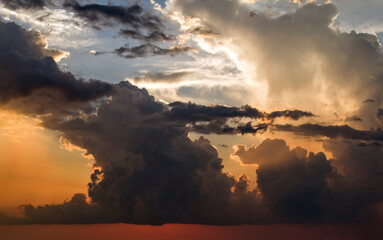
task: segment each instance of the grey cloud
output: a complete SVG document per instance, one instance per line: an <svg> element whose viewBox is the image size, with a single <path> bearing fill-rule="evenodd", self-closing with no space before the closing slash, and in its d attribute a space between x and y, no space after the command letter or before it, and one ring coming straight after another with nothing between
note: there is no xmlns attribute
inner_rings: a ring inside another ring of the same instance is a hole
<svg viewBox="0 0 383 240"><path fill-rule="evenodd" d="M96 27L103 26L113 25L117 23L121 23L129 26L135 29L146 28L146 29L155 30L162 28L162 23L160 19L156 16L148 14L142 7L136 4L129 7L109 5L91 4L84 5L80 5L78 1L72 0L65 0L63 6L67 8L73 9L79 17L83 18L95 25Z"/></svg>
<svg viewBox="0 0 383 240"><path fill-rule="evenodd" d="M362 118L358 117L360 116L354 115L350 117L348 117L344 120L350 122L359 122L363 121Z"/></svg>
<svg viewBox="0 0 383 240"><path fill-rule="evenodd" d="M169 118L174 119L182 119L187 120L191 122L202 121L210 121L219 118L223 118L246 117L256 119L265 117L264 114L257 109L252 107L248 105L243 106L239 108L237 107L232 107L217 105L206 106L190 103L175 102L170 104L171 110L169 113Z"/></svg>
<svg viewBox="0 0 383 240"><path fill-rule="evenodd" d="M179 45L169 48L170 49L160 47L152 44L144 44L139 46L133 47L123 47L116 49L115 49L114 53L121 57L126 58L135 58L140 57L157 56L166 55L173 56L191 51L194 48L187 46L183 46Z"/></svg>
<svg viewBox="0 0 383 240"><path fill-rule="evenodd" d="M383 109L378 109L376 115L377 118L381 125L383 125Z"/></svg>
<svg viewBox="0 0 383 240"><path fill-rule="evenodd" d="M383 190L381 182L383 181L383 156L382 147L375 145L371 145L363 147L355 147L354 142L339 142L330 140L324 143L324 149L331 152L333 156L332 165L336 168L340 170L341 176L330 181L329 184L332 190L332 196L328 199L329 209L328 213L330 218L340 221L346 219L362 217L358 213L372 204L383 201ZM374 213L370 213L366 217L371 219Z"/></svg>
<svg viewBox="0 0 383 240"><path fill-rule="evenodd" d="M63 6L76 12L77 16L83 18L95 28L100 30L104 27L111 27L117 25L123 25L124 29L120 29L119 34L125 37L147 42L168 41L176 40L176 36L164 33L164 19L137 4L137 3L129 7L113 5L89 4L81 5L78 1L72 0L65 0Z"/></svg>
<svg viewBox="0 0 383 240"><path fill-rule="evenodd" d="M193 29L188 30L188 32L193 34L205 36L215 36L220 35L212 30L209 30L202 26L198 26L200 27L191 28Z"/></svg>
<svg viewBox="0 0 383 240"><path fill-rule="evenodd" d="M6 7L10 9L16 10L19 9L41 9L46 6L54 4L52 0L0 0L0 4L1 3Z"/></svg>
<svg viewBox="0 0 383 240"><path fill-rule="evenodd" d="M236 118L241 119L266 120L272 120L283 117L284 119L298 120L304 117L309 117L314 116L312 113L295 110L275 111L271 113L267 113L247 105L240 107L233 107L218 105L212 105L208 106L189 103L176 102L169 104L170 111L164 114L168 121L177 121L181 123L190 123L190 130L198 133L207 134L254 134L260 131L264 131L268 129L268 123L260 123L253 126L252 122L243 123L239 120L235 120Z"/></svg>
<svg viewBox="0 0 383 240"><path fill-rule="evenodd" d="M120 57L127 58L127 59L147 57L154 56L161 56L166 55L174 57L174 56L194 50L192 47L186 46L178 45L168 48L162 48L156 45L154 45L150 43L146 44L145 44L133 47L121 47L117 49L116 49L112 52L96 52L92 54L97 55L95 56L100 55L108 53L113 53Z"/></svg>
<svg viewBox="0 0 383 240"><path fill-rule="evenodd" d="M125 37L129 37L130 38L139 40L147 42L166 41L171 41L176 39L177 38L173 35L167 35L164 33L157 30L149 33L148 35L145 35L139 32L139 31L127 29L121 29L119 32L119 34Z"/></svg>
<svg viewBox="0 0 383 240"><path fill-rule="evenodd" d="M306 112L298 110L285 110L283 111L275 111L268 114L267 117L269 119L274 119L279 117L283 117L287 119L296 120L298 120L304 117L314 117L315 115L310 112Z"/></svg>
<svg viewBox="0 0 383 240"><path fill-rule="evenodd" d="M277 125L273 125L273 129L277 131L281 131L292 132L298 135L311 136L321 136L328 137L333 139L337 138L341 138L357 140L374 141L383 141L383 132L380 128L367 131L354 129L347 125L339 125L341 126L333 125L325 126L317 124L304 124L296 126L290 125L289 124L285 125L281 125L275 124Z"/></svg>
<svg viewBox="0 0 383 240"><path fill-rule="evenodd" d="M369 220L373 219L374 213L370 212L366 215L365 210L373 206L383 200L383 189L381 185L383 174L382 150L380 146L372 146L356 147L355 142L338 142L333 140L324 142L324 149L333 155L333 159L328 160L323 153L311 153L307 154L307 150L297 147L291 150L286 144L284 140L277 139L273 140L268 139L257 146L246 147L242 145L237 145L236 150L233 154L244 164L258 164L257 175L257 183L264 197L265 204L271 207L276 214L289 222L301 221L310 222L326 221L337 222Z"/></svg>
<svg viewBox="0 0 383 240"><path fill-rule="evenodd" d="M238 182L232 177L222 173L222 160L218 156L217 150L212 146L208 140L202 137L196 141L192 141L187 137L188 131L186 127L164 121L158 121L155 125L145 121L168 110L165 105L155 102L145 89L140 89L126 82L122 82L114 87L114 94L112 100L101 102L96 115L91 115L85 119L79 118L68 120L48 118L42 124L47 128L61 132L62 136L70 142L87 150L88 154L92 154L96 161L95 166L102 169L94 169L89 186L89 195L92 200L92 206L84 205L86 211L93 206L102 210L107 209L106 213L112 217L102 216L107 221L143 224L184 223L217 224L238 224L244 221L253 222L270 221L270 216L265 215L266 210L260 206L255 193L244 191L247 187L246 181ZM64 204L60 205L24 208L28 216L50 216L50 212L54 211L54 220L37 220L46 223L66 223L66 208ZM254 207L243 215L234 214L237 210L244 211L240 204L244 204ZM89 215L85 212L87 223L96 223L98 218L91 218L93 211ZM82 223L83 219L81 214L78 218L74 218L72 223ZM263 215L255 214L257 210ZM55 209L64 209L56 212ZM28 214L29 208L32 213Z"/></svg>
<svg viewBox="0 0 383 240"><path fill-rule="evenodd" d="M134 77L134 81L137 82L150 82L155 83L159 82L170 83L180 82L186 76L193 74L193 72L183 71L179 72L148 72L144 73L140 76Z"/></svg>
<svg viewBox="0 0 383 240"><path fill-rule="evenodd" d="M298 147L292 150L289 149L284 140L277 139L273 140L267 139L255 148L255 146L245 149L244 146L239 146L233 155L238 156L244 164L259 164L257 171L257 182L260 189L265 198L266 204L270 206L280 217L294 221L300 221L304 219L307 221L322 219L327 216L321 203L325 198L328 190L325 179L333 173L333 169L326 157L322 152L317 154L311 153L307 154L306 150Z"/></svg>
<svg viewBox="0 0 383 240"><path fill-rule="evenodd" d="M60 56L63 52L56 50L46 49L46 43L41 33L34 31L27 31L12 23L8 23L0 22L0 63L0 103L18 111L33 113L43 113L47 111L64 110L66 104L73 104L77 102L87 102L98 98L107 94L111 89L110 85L97 80L86 81L77 79L74 75L69 72L65 72L60 69L52 57Z"/></svg>
<svg viewBox="0 0 383 240"><path fill-rule="evenodd" d="M367 99L362 103L373 103L376 102L372 99Z"/></svg>

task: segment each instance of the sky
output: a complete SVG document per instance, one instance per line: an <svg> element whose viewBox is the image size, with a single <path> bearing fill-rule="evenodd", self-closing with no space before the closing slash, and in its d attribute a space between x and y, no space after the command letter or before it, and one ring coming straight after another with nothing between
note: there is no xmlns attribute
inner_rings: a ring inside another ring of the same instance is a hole
<svg viewBox="0 0 383 240"><path fill-rule="evenodd" d="M379 0L310 1L306 0L142 0L138 1L120 0L0 0L0 224L90 224L123 223L149 225L177 224L234 225L294 224L292 229L298 229L306 224L365 224L375 227L383 218L383 129L383 56L381 42L383 38L383 3Z"/></svg>

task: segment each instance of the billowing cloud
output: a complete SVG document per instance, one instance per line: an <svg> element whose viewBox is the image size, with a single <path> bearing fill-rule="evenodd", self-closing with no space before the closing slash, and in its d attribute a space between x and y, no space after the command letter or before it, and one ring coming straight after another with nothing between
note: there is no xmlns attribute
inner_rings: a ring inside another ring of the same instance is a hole
<svg viewBox="0 0 383 240"><path fill-rule="evenodd" d="M257 183L268 204L281 216L284 218L295 220L324 218L325 214L321 202L325 199L327 190L326 178L333 173L333 169L326 157L323 153L314 154L314 153L307 154L307 150L301 148L289 149L284 140L277 139L273 140L268 139L256 147L252 147L247 149L243 146L239 145L233 155L238 157L245 164L258 164L257 175Z"/></svg>
<svg viewBox="0 0 383 240"><path fill-rule="evenodd" d="M2 105L17 111L42 114L51 111L65 111L65 104L74 104L77 102L87 102L90 100L94 100L108 93L111 89L109 84L96 80L85 81L81 79L77 79L72 73L62 71L56 63L54 57L59 59L67 53L53 49L47 49L45 40L40 32L32 31L26 31L14 23L8 23L0 22L0 33L2 37L0 41L0 91L1 95L0 100Z"/></svg>
<svg viewBox="0 0 383 240"><path fill-rule="evenodd" d="M199 18L208 27L226 37L231 37L233 41L230 46L235 49L239 59L244 61L256 67L255 73L252 77L255 82L265 82L268 86L268 97L296 107L331 114L335 111L344 113L355 109L359 103L365 99L372 98L380 104L381 83L383 74L381 52L381 46L375 34L351 32L342 32L333 25L338 12L333 4L327 4L319 5L312 3L298 7L295 11L277 15L273 15L258 11L252 12L247 5L238 0L226 0L222 1L212 0L202 0L180 1L174 0L169 2L169 9L181 10L185 15Z"/></svg>
<svg viewBox="0 0 383 240"><path fill-rule="evenodd" d="M383 200L382 179L382 153L380 144L371 144L382 141L382 129L366 131L344 126L310 124L298 125L274 125L275 120L299 120L305 117L314 117L314 113L297 110L280 110L268 113L250 106L234 107L176 102L168 105L158 101L145 90L126 82L111 84L96 80L84 81L61 69L53 58L65 54L58 50L48 50L45 42L38 32L25 30L14 24L0 22L0 79L1 107L39 118L42 127L58 132L63 140L83 149L94 158L94 166L88 186L89 202L84 194L76 194L72 199L61 204L38 206L24 205L25 219L19 219L0 215L0 222L57 224L62 223L108 223L121 222L141 224L188 223L222 225L268 223L355 221L363 209ZM217 20L211 29L223 34L234 29L236 34L248 29L251 21L257 35L248 30L250 41L268 47L256 54L259 59L260 76L268 79L272 93L276 94L276 85L282 88L279 93L306 88L314 83L311 62L306 59L306 54L314 52L324 75L336 78L338 70L351 69L344 77L356 85L363 76L369 86L379 83L379 47L373 35L339 32L330 27L336 12L333 5L306 5L295 12L274 19L261 14L237 16L244 11L238 1L220 1L220 7L212 0L200 1L194 0L175 4L189 14L206 14L206 21ZM188 136L189 132L225 134L256 133L267 129L270 123L275 130L292 132L306 136L322 136L334 139L363 140L364 146L356 141L341 142L324 141L324 149L334 156L329 161L324 153L311 153L300 147L290 149L284 140L265 140L260 145L249 147L238 145L234 154L244 165L257 164L257 185L253 186L246 176L237 177L223 171L223 164L216 148L204 136L192 141ZM136 5L129 8L93 4L81 5L75 1L65 1L66 6L77 12L80 17L104 26L117 22L134 28L146 28L153 31L158 21L147 17L129 22L130 17L144 16ZM171 55L192 50L180 45L167 49L149 43L135 47L123 47L114 52L127 58L161 55ZM221 15L226 17L227 31L220 25ZM290 70L283 82L279 76ZM378 95L369 92L368 97L379 99ZM329 46L321 42L330 39L333 44ZM359 49L358 55L348 49ZM359 55L357 62L349 62ZM343 78L338 84L346 85ZM340 46L344 46L340 52L336 52ZM274 67L276 71L265 72ZM332 81L329 86L338 86ZM330 55L336 60L328 60ZM322 63L322 58L330 63Z"/></svg>
<svg viewBox="0 0 383 240"><path fill-rule="evenodd" d="M316 221L321 218L327 221L348 221L361 218L362 211L370 206L383 200L383 190L381 186L382 176L382 149L378 146L357 147L354 142L325 141L324 146L325 150L332 153L333 159L328 160L323 153L311 153L300 147L289 149L284 140L278 139L273 140L268 139L257 146L248 147L243 145L236 145L233 156L245 164L257 164L257 184L265 199L265 204L270 206L278 216L291 221Z"/></svg>
<svg viewBox="0 0 383 240"><path fill-rule="evenodd" d="M195 141L189 140L187 128L168 122L148 123L146 120L167 110L166 106L155 101L144 89L140 89L126 82L115 85L112 100L101 101L97 113L86 118L79 117L70 119L44 118L43 126L61 133L63 138L75 145L85 149L95 158L95 168L89 186L89 195L92 201L90 205L86 204L80 194L73 200L62 205L47 206L34 208L30 206L24 207L25 214L34 222L43 223L68 223L68 217L75 223L84 223L84 213L89 224L98 222L97 214L106 214L101 216L105 221L147 224L159 224L176 222L214 224L231 224L242 223L245 219L250 222L267 221L268 217L255 214L257 209L265 215L266 210L259 205L255 192L247 191L247 182L239 182L233 177L222 172L223 165L217 151L208 140L202 137ZM243 216L236 215L236 209L241 210L241 204L253 206L249 213ZM221 218L223 213L231 218ZM80 212L83 207L85 212Z"/></svg>

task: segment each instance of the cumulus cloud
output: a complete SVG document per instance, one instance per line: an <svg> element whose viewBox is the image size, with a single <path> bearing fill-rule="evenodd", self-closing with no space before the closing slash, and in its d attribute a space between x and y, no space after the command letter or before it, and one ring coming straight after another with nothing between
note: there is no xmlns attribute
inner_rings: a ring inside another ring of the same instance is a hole
<svg viewBox="0 0 383 240"><path fill-rule="evenodd" d="M238 54L238 58L256 67L253 79L259 82L265 82L268 86L268 96L273 99L300 108L308 108L314 111L343 112L353 110L360 101L371 98L380 103L381 84L383 73L382 67L381 46L375 34L351 32L343 32L334 26L334 20L339 12L333 4L320 5L313 3L306 4L293 11L275 16L259 11L254 14L250 14L252 10L245 4L238 0L226 0L222 1L214 0L200 0L182 1L174 0L169 2L169 8L173 10L179 10L186 15L199 18L205 25L224 36L233 38L232 47ZM327 107L323 108L324 103Z"/></svg>
<svg viewBox="0 0 383 240"><path fill-rule="evenodd" d="M257 164L257 187L252 189L247 176L236 177L223 171L223 165L216 148L204 136L194 141L187 136L190 130L202 133L234 134L255 133L269 127L264 121L274 122L277 117L292 120L315 116L310 112L295 110L284 110L267 113L247 105L240 107L213 105L208 106L177 102L167 105L157 101L145 90L126 82L111 84L99 81L84 81L60 69L53 57L64 54L57 50L48 50L39 33L25 30L14 24L0 22L1 31L0 48L0 79L1 107L11 109L40 118L42 127L58 132L64 140L87 151L95 159L94 167L88 186L89 203L84 194L76 194L72 199L61 204L38 206L24 205L23 209L26 218L20 219L0 215L0 222L11 223L94 223L121 222L141 224L188 223L230 225L234 224L275 223L342 220L353 222L363 208L382 200L382 155L380 145L367 144L363 147L355 147L355 143L325 142L324 149L331 152L334 158L330 160L322 153L308 153L305 149L298 147L291 150L283 140L266 140L258 146L247 147L238 145L234 154L243 164ZM343 34L328 28L335 11L332 5L317 6L310 4L291 14L275 19L257 15L261 23L257 28L266 24L260 33L265 33L276 24L285 24L293 32L300 27L310 33L314 20L319 22L313 26L327 34L329 30L338 37ZM347 126L323 126L314 124L296 125L272 125L277 131L288 131L310 136L340 137L368 141L382 141L382 130L360 131ZM108 20L102 24L127 21L126 11L136 14L137 9L104 8L97 5L80 5L75 1L66 1L70 8L77 9L84 18L97 21L102 17ZM121 56L130 57L170 54L181 49L163 49L149 43L135 48L120 48ZM230 19L236 18L232 10L239 6L237 1L222 1L224 8L216 8L214 0L202 1L189 1L184 4L198 2L187 10L193 12L201 4L217 14L224 14ZM371 35L344 34L346 40L353 42L349 47L362 45L374 56L376 48L374 39ZM263 120L257 124L243 123L237 119L248 119L256 121ZM286 70L276 61L276 72ZM304 45L305 41L293 38ZM287 79L298 73L294 71ZM347 53L344 61L349 62Z"/></svg>
<svg viewBox="0 0 383 240"><path fill-rule="evenodd" d="M79 117L68 120L52 118L45 118L43 124L46 128L59 131L63 138L75 145L87 150L87 154L94 156L96 168L91 176L91 181L89 185L89 195L92 201L92 205L85 205L85 210L94 207L112 215L109 219L107 214L103 219L133 223L146 224L181 223L234 224L241 223L246 219L250 222L267 221L268 216L254 214L258 208L261 213L267 210L255 206L259 203L254 192L246 191L247 182L242 182L239 189L233 193L233 189L239 188L239 184L235 178L222 172L223 165L217 151L208 140L202 137L195 141L190 140L187 136L188 132L187 128L170 122L162 121L153 124L146 121L156 115L168 111L165 105L154 101L147 91L136 87L126 81L114 86L114 93L112 99L101 102L96 114L83 118ZM36 217L48 215L53 209L63 209L63 211L56 211L52 221L46 220L51 223L66 223L66 206L77 209L78 203L72 204L73 200L62 205L23 208L27 214ZM246 216L238 216L234 213L241 208L240 202L254 207ZM72 220L80 223L84 217L79 217ZM93 223L99 220L93 220L88 216L88 221ZM230 218L222 218L223 213Z"/></svg>
<svg viewBox="0 0 383 240"><path fill-rule="evenodd" d="M47 49L45 40L41 33L34 31L26 31L14 23L10 23L0 22L0 33L2 37L0 40L0 103L11 109L22 112L37 113L42 114L51 111L64 111L66 105L82 102L87 102L107 94L111 89L109 84L96 80L85 81L81 79L77 79L72 73L62 71L57 64L54 59L61 57L67 53L53 49Z"/></svg>
<svg viewBox="0 0 383 240"><path fill-rule="evenodd" d="M284 140L277 139L273 140L267 139L259 145L247 149L243 146L238 146L233 155L238 157L245 164L258 164L257 175L257 182L259 187L267 202L281 217L295 220L323 218L325 215L322 208L321 203L326 195L327 187L325 179L333 173L333 169L326 157L323 153L314 154L310 153L307 157L307 150L298 147L290 151Z"/></svg>
<svg viewBox="0 0 383 240"><path fill-rule="evenodd" d="M324 153L311 153L300 147L290 149L284 140L278 139L273 140L268 139L257 146L248 147L243 145L237 145L232 156L238 159L244 164L257 164L257 184L265 199L265 204L270 206L278 216L291 221L317 221L321 219L327 221L348 221L360 218L361 212L370 206L383 200L383 190L380 183L382 179L382 149L378 146L356 147L355 142L338 142L333 140L324 142L325 150L332 153L333 159L327 159Z"/></svg>

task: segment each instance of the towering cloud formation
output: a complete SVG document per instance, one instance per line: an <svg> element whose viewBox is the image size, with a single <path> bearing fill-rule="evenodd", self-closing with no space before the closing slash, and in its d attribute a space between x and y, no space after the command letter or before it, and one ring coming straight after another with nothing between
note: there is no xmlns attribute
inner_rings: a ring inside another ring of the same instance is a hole
<svg viewBox="0 0 383 240"><path fill-rule="evenodd" d="M294 221L326 219L328 221L346 221L360 217L360 211L374 203L380 203L383 199L383 190L380 183L382 179L382 151L379 146L357 147L356 143L348 142L325 141L324 145L325 149L333 154L334 158L328 161L323 153L311 153L307 154L307 150L299 147L290 150L283 139L272 140L268 139L259 145L248 147L241 145L237 145L233 156L238 158L244 164L257 164L257 182L260 189L265 198L265 204L270 205L274 212L284 219Z"/></svg>
<svg viewBox="0 0 383 240"><path fill-rule="evenodd" d="M336 28L334 20L338 12L333 4L318 5L313 3L304 5L293 12L274 17L262 12L255 12L251 14L247 7L238 0L197 0L185 1L171 0L169 6L173 9L181 10L185 14L202 19L205 24L222 35L234 38L233 44L239 52L239 57L257 67L255 79L259 81L265 80L269 87L269 97L300 108L308 108L314 111L344 112L356 107L361 101L372 98L380 104L383 77L381 46L375 34L348 32L342 32ZM365 116L360 116L363 120Z"/></svg>
<svg viewBox="0 0 383 240"><path fill-rule="evenodd" d="M244 164L258 164L257 175L257 182L259 187L267 201L276 212L287 219L315 219L319 217L323 218L325 214L321 203L327 198L328 190L325 179L333 173L333 169L326 157L323 153L314 154L310 153L307 157L307 150L298 147L290 151L284 140L272 140L268 139L256 147L246 148L243 146L239 145L234 155L239 157Z"/></svg>
<svg viewBox="0 0 383 240"><path fill-rule="evenodd" d="M283 140L266 140L258 146L249 147L237 146L234 155L244 164L257 164L257 188L251 188L247 176L236 177L223 172L222 160L218 155L217 149L203 136L193 142L188 136L189 130L206 133L255 133L268 127L263 123L253 126L251 122L229 126L227 120L245 118L272 122L277 118L296 120L306 117L313 117L313 113L296 110L277 111L265 113L247 105L239 108L223 106L206 106L176 102L168 106L155 100L148 92L129 83L111 84L95 80L85 81L61 70L54 60L65 53L57 50L48 50L42 35L34 31L27 31L12 23L0 23L0 81L1 107L40 118L42 126L60 133L64 140L85 150L96 159L88 188L91 202L87 203L85 195L77 194L69 201L62 204L33 207L29 205L23 207L26 219L22 223L86 223L123 222L143 224L181 223L226 224L274 223L341 220L353 222L364 208L383 200L382 177L382 152L378 144L359 147L353 142L341 143L325 141L325 149L333 154L334 159L328 160L323 153L310 153L298 147L291 150ZM238 1L220 1L224 9L217 8L213 0L190 0L175 4L190 14L195 14L203 7L212 11L200 11L209 20L216 20L217 27L222 27L221 16L231 19L228 29L248 30L251 22L256 33L251 40L260 43L268 42L270 47L260 51L261 67L270 70L266 62L275 61L275 71L261 72L263 76L269 78L271 87L279 81L276 76L290 70L281 86L287 89L298 89L311 84L302 80L314 73L304 63L312 49L316 60L323 58L330 63L320 63L325 75L334 79L338 74L331 64L342 70L351 69L345 76L358 83L359 79L368 75L367 84L376 84L380 81L375 68L380 62L376 38L372 35L351 33L343 34L328 27L336 13L333 5L307 5L293 13L274 19L261 15L255 15L256 21L250 20L249 16L238 16L235 10L243 12ZM124 8L92 4L83 6L74 1L65 1L65 6L74 9L83 18L106 25L116 22L127 24L132 28L145 28L154 30L159 22L142 14L139 7ZM274 125L281 130L285 128L308 135L322 135L334 139L340 136L345 138L380 141L380 131L359 131L345 126L328 128L315 125L290 126ZM362 49L361 62L350 62L355 53L349 52L347 48ZM143 52L128 48L121 50L121 54L139 55ZM14 223L20 220L0 215L0 220ZM291 35L284 40L288 48L280 47L279 39L287 35ZM329 40L335 44L328 46L315 38ZM271 47L278 52L282 56L271 56ZM155 52L159 50L152 45L145 44ZM345 82L331 82L331 87ZM326 56L321 55L319 49L323 50ZM243 26L236 25L243 20ZM314 42L314 48L307 42ZM327 59L332 55L336 60Z"/></svg>

